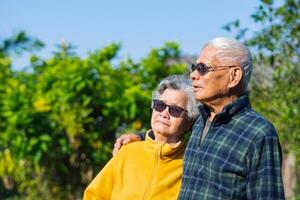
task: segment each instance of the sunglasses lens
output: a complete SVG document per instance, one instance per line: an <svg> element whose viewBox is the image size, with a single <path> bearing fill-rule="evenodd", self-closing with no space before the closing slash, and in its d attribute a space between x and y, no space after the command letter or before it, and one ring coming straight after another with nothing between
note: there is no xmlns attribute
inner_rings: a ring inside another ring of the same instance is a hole
<svg viewBox="0 0 300 200"><path fill-rule="evenodd" d="M198 72L202 75L205 75L208 71L208 67L205 66L207 65L205 65L201 63L200 63L198 68Z"/></svg>
<svg viewBox="0 0 300 200"><path fill-rule="evenodd" d="M180 117L182 113L182 112L185 110L177 106L171 106L173 105L169 106L169 112L171 116L176 117Z"/></svg>
<svg viewBox="0 0 300 200"><path fill-rule="evenodd" d="M199 74L203 76L204 75L207 73L208 73L209 69L206 65L202 63L198 63L197 65L192 64L191 67L192 71L193 71L197 70Z"/></svg>
<svg viewBox="0 0 300 200"><path fill-rule="evenodd" d="M166 109L167 105L162 101L158 100L153 100L153 107L156 111L161 112Z"/></svg>
<svg viewBox="0 0 300 200"><path fill-rule="evenodd" d="M168 107L169 107L169 114L172 116L177 118L181 116L181 115L185 110L182 108L178 106L172 105L169 106L163 102L164 101L157 100L153 100L153 109L158 112L161 112L165 110L167 106Z"/></svg>
<svg viewBox="0 0 300 200"><path fill-rule="evenodd" d="M191 68L192 73L193 71L197 70L197 66L193 64L192 63Z"/></svg>

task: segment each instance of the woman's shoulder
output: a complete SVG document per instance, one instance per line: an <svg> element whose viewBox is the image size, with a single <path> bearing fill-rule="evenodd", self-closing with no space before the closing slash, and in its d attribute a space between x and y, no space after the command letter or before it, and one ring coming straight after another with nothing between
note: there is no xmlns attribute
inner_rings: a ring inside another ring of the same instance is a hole
<svg viewBox="0 0 300 200"><path fill-rule="evenodd" d="M120 155L124 154L133 153L137 153L143 151L144 147L144 145L145 141L136 141L138 142L133 142L129 144L125 145L122 146L122 147L117 154L117 155L120 154Z"/></svg>

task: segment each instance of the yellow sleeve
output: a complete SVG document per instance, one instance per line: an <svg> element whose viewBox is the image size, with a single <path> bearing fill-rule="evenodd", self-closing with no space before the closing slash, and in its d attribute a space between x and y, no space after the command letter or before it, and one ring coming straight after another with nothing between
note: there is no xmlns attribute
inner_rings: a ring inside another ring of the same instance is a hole
<svg viewBox="0 0 300 200"><path fill-rule="evenodd" d="M86 200L107 200L111 199L111 195L114 185L114 170L116 161L114 156L104 167L93 180L88 186L85 190L83 199Z"/></svg>

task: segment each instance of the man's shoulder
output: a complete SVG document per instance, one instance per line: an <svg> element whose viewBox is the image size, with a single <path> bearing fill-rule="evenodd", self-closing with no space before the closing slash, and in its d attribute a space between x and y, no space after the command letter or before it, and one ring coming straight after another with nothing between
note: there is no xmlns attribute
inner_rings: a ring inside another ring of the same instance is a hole
<svg viewBox="0 0 300 200"><path fill-rule="evenodd" d="M235 118L236 122L240 124L240 126L244 128L245 130L246 131L250 133L257 138L265 137L268 136L272 136L277 137L277 133L275 128L271 122L262 115L253 109L251 108L245 112Z"/></svg>

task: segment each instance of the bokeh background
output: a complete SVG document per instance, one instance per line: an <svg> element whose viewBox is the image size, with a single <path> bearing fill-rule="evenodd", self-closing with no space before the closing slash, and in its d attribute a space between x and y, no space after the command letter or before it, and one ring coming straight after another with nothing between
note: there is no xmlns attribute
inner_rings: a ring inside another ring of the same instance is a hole
<svg viewBox="0 0 300 200"><path fill-rule="evenodd" d="M248 45L254 55L254 72L251 82L249 94L254 108L270 120L276 126L282 146L284 183L287 199L300 199L300 77L299 55L300 51L300 0L262 0L244 2L237 0L218 1L214 0L161 1L155 0L144 2L134 0L122 1L68 0L64 1L10 0L1 0L0 5L0 173L0 199L81 199L83 190L110 158L114 141L117 136L125 132L139 132L149 129L151 93L161 79L171 74L188 74L190 64L194 63L203 44L214 37L223 36L235 38Z"/></svg>

